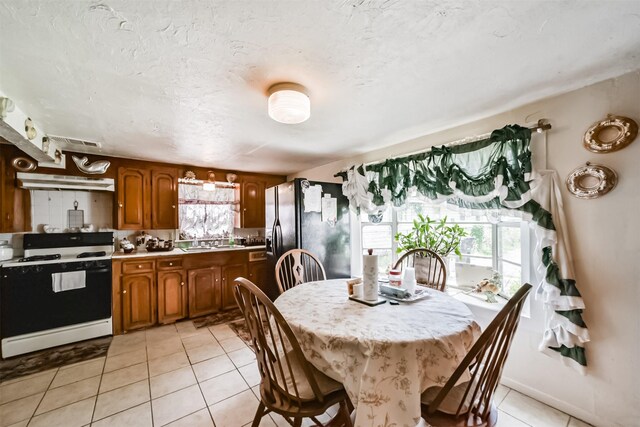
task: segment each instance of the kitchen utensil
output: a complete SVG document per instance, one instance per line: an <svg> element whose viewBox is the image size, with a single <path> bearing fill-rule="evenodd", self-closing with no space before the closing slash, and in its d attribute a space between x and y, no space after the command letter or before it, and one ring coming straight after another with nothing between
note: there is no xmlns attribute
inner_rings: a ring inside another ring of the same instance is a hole
<svg viewBox="0 0 640 427"><path fill-rule="evenodd" d="M68 228L73 229L81 229L84 225L84 210L78 210L78 202L74 200L74 210L68 210Z"/></svg>

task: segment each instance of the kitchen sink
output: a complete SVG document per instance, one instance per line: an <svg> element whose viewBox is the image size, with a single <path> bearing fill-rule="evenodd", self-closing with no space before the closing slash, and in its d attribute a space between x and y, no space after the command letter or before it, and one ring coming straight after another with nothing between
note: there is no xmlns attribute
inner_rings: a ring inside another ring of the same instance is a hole
<svg viewBox="0 0 640 427"><path fill-rule="evenodd" d="M219 245L214 247L206 246L197 246L182 248L183 251L188 252L198 252L209 251L217 249L239 248L243 248L246 246L242 245Z"/></svg>
<svg viewBox="0 0 640 427"><path fill-rule="evenodd" d="M214 247L209 247L199 246L195 246L197 247L192 247L182 248L183 251L188 252L196 252L209 251L215 249Z"/></svg>

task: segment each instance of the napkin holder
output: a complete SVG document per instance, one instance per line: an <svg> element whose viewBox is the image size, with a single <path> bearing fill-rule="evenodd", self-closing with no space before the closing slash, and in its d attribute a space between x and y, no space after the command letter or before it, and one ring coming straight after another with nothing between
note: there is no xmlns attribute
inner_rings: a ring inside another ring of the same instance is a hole
<svg viewBox="0 0 640 427"><path fill-rule="evenodd" d="M384 295L388 295L393 297L402 299L411 297L411 294L406 289L399 287L387 285L380 283L379 286L380 293Z"/></svg>

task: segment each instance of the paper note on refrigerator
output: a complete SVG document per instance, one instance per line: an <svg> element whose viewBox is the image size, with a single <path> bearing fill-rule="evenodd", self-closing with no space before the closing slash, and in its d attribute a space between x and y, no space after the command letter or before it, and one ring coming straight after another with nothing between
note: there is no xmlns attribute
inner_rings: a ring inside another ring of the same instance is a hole
<svg viewBox="0 0 640 427"><path fill-rule="evenodd" d="M321 217L323 222L329 222L335 224L337 220L337 199L330 196L330 194L325 194L322 200L322 213Z"/></svg>
<svg viewBox="0 0 640 427"><path fill-rule="evenodd" d="M307 188L303 190L303 196L304 212L321 212L322 185L315 185Z"/></svg>

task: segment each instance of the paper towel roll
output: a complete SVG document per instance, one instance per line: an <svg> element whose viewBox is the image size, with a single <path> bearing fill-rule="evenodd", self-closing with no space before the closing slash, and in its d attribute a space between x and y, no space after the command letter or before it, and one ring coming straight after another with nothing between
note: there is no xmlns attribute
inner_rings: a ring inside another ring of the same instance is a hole
<svg viewBox="0 0 640 427"><path fill-rule="evenodd" d="M372 255L372 250L369 250L369 254L363 256L363 280L364 300L371 301L377 301L378 297L378 255Z"/></svg>

